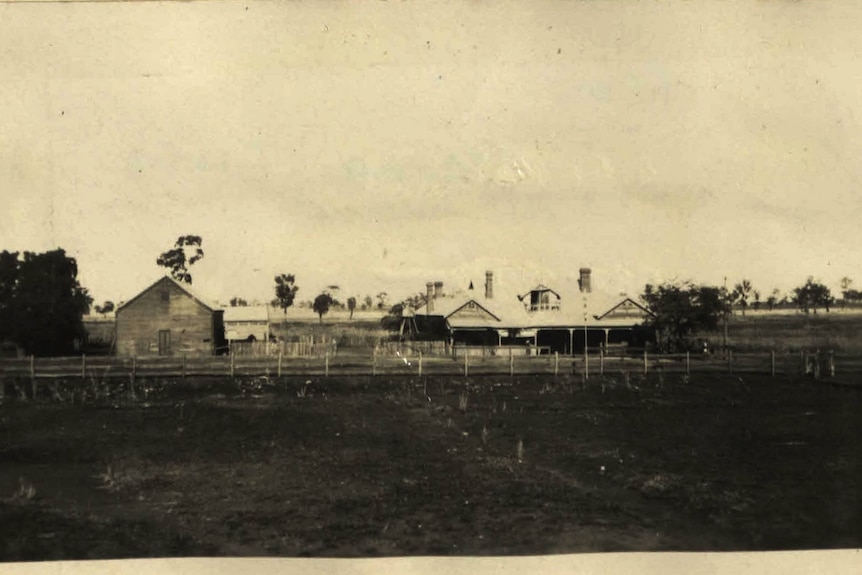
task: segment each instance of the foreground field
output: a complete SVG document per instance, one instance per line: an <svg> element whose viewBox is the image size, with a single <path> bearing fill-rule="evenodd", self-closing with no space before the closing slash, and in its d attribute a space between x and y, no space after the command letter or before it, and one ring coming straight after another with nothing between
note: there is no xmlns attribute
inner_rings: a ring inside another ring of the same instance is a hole
<svg viewBox="0 0 862 575"><path fill-rule="evenodd" d="M122 395L91 405L6 403L0 409L0 561L209 555L262 556L496 555L629 550L751 550L862 547L862 394L856 389L777 377L680 376L576 379L566 377L390 379L283 380L271 387L222 379L198 383L198 389L161 386L145 402L131 403Z"/></svg>

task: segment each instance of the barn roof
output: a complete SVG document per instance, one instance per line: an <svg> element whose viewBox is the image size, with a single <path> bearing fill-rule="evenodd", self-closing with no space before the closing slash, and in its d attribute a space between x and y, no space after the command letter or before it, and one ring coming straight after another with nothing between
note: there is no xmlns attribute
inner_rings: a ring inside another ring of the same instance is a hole
<svg viewBox="0 0 862 575"><path fill-rule="evenodd" d="M127 301L123 302L116 308L115 313L117 313L137 300L145 294L159 285L168 282L173 284L191 297L197 302L208 310L213 312L222 311L219 307L212 302L196 293L188 284L180 283L169 276L165 275L154 282L149 286Z"/></svg>

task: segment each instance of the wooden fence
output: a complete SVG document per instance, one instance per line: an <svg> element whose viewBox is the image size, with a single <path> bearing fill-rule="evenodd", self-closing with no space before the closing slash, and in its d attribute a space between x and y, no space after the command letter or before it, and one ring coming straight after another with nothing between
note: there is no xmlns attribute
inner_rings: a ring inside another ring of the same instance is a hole
<svg viewBox="0 0 862 575"><path fill-rule="evenodd" d="M376 349L332 354L325 350L321 357L289 357L283 354L258 356L158 357L141 358L109 356L45 358L0 359L0 380L42 380L79 379L85 381L100 381L112 379L135 381L142 378L162 377L179 378L206 376L302 376L401 375L408 376L441 375L449 376L500 375L578 374L586 377L624 372L649 374L654 372L684 374L703 373L754 374L776 375L805 374L823 378L832 377L837 373L862 373L862 356L835 356L831 353L729 353L725 355L687 354L656 355L646 352L606 355L599 350L591 351L587 356L535 355L508 353L490 355L430 356L403 348L397 355L379 354Z"/></svg>

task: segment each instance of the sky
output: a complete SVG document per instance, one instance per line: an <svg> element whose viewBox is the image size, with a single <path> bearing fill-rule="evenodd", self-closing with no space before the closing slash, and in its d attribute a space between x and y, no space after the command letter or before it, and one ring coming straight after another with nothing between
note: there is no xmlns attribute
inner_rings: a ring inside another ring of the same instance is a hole
<svg viewBox="0 0 862 575"><path fill-rule="evenodd" d="M389 292L391 300L424 291L426 281L443 280L448 290L483 283L485 270L494 270L496 285L523 292L539 282L562 289L576 281L579 267L591 267L595 289L639 295L645 283L688 280L716 285L749 279L761 293L792 290L811 275L837 291L843 275L861 285L862 143L862 6L849 2L636 2L535 0L530 2L257 2L0 4L0 249L40 251L61 247L78 260L80 281L97 301L129 299L164 273L154 260L183 234L202 235L205 258L191 268L196 290L214 299L272 299L276 273L296 274L300 300L310 300L328 285L339 285L341 297Z"/></svg>

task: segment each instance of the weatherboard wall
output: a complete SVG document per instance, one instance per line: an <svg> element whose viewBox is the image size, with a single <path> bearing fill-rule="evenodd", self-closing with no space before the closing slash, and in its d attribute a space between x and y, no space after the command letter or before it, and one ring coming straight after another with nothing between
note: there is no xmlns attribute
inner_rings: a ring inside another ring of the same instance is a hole
<svg viewBox="0 0 862 575"><path fill-rule="evenodd" d="M156 283L118 310L116 319L117 341L116 349L118 355L139 356L156 355L179 356L212 355L218 342L224 336L216 337L216 331L223 328L221 311L211 310L167 277ZM162 343L160 350L160 331Z"/></svg>

